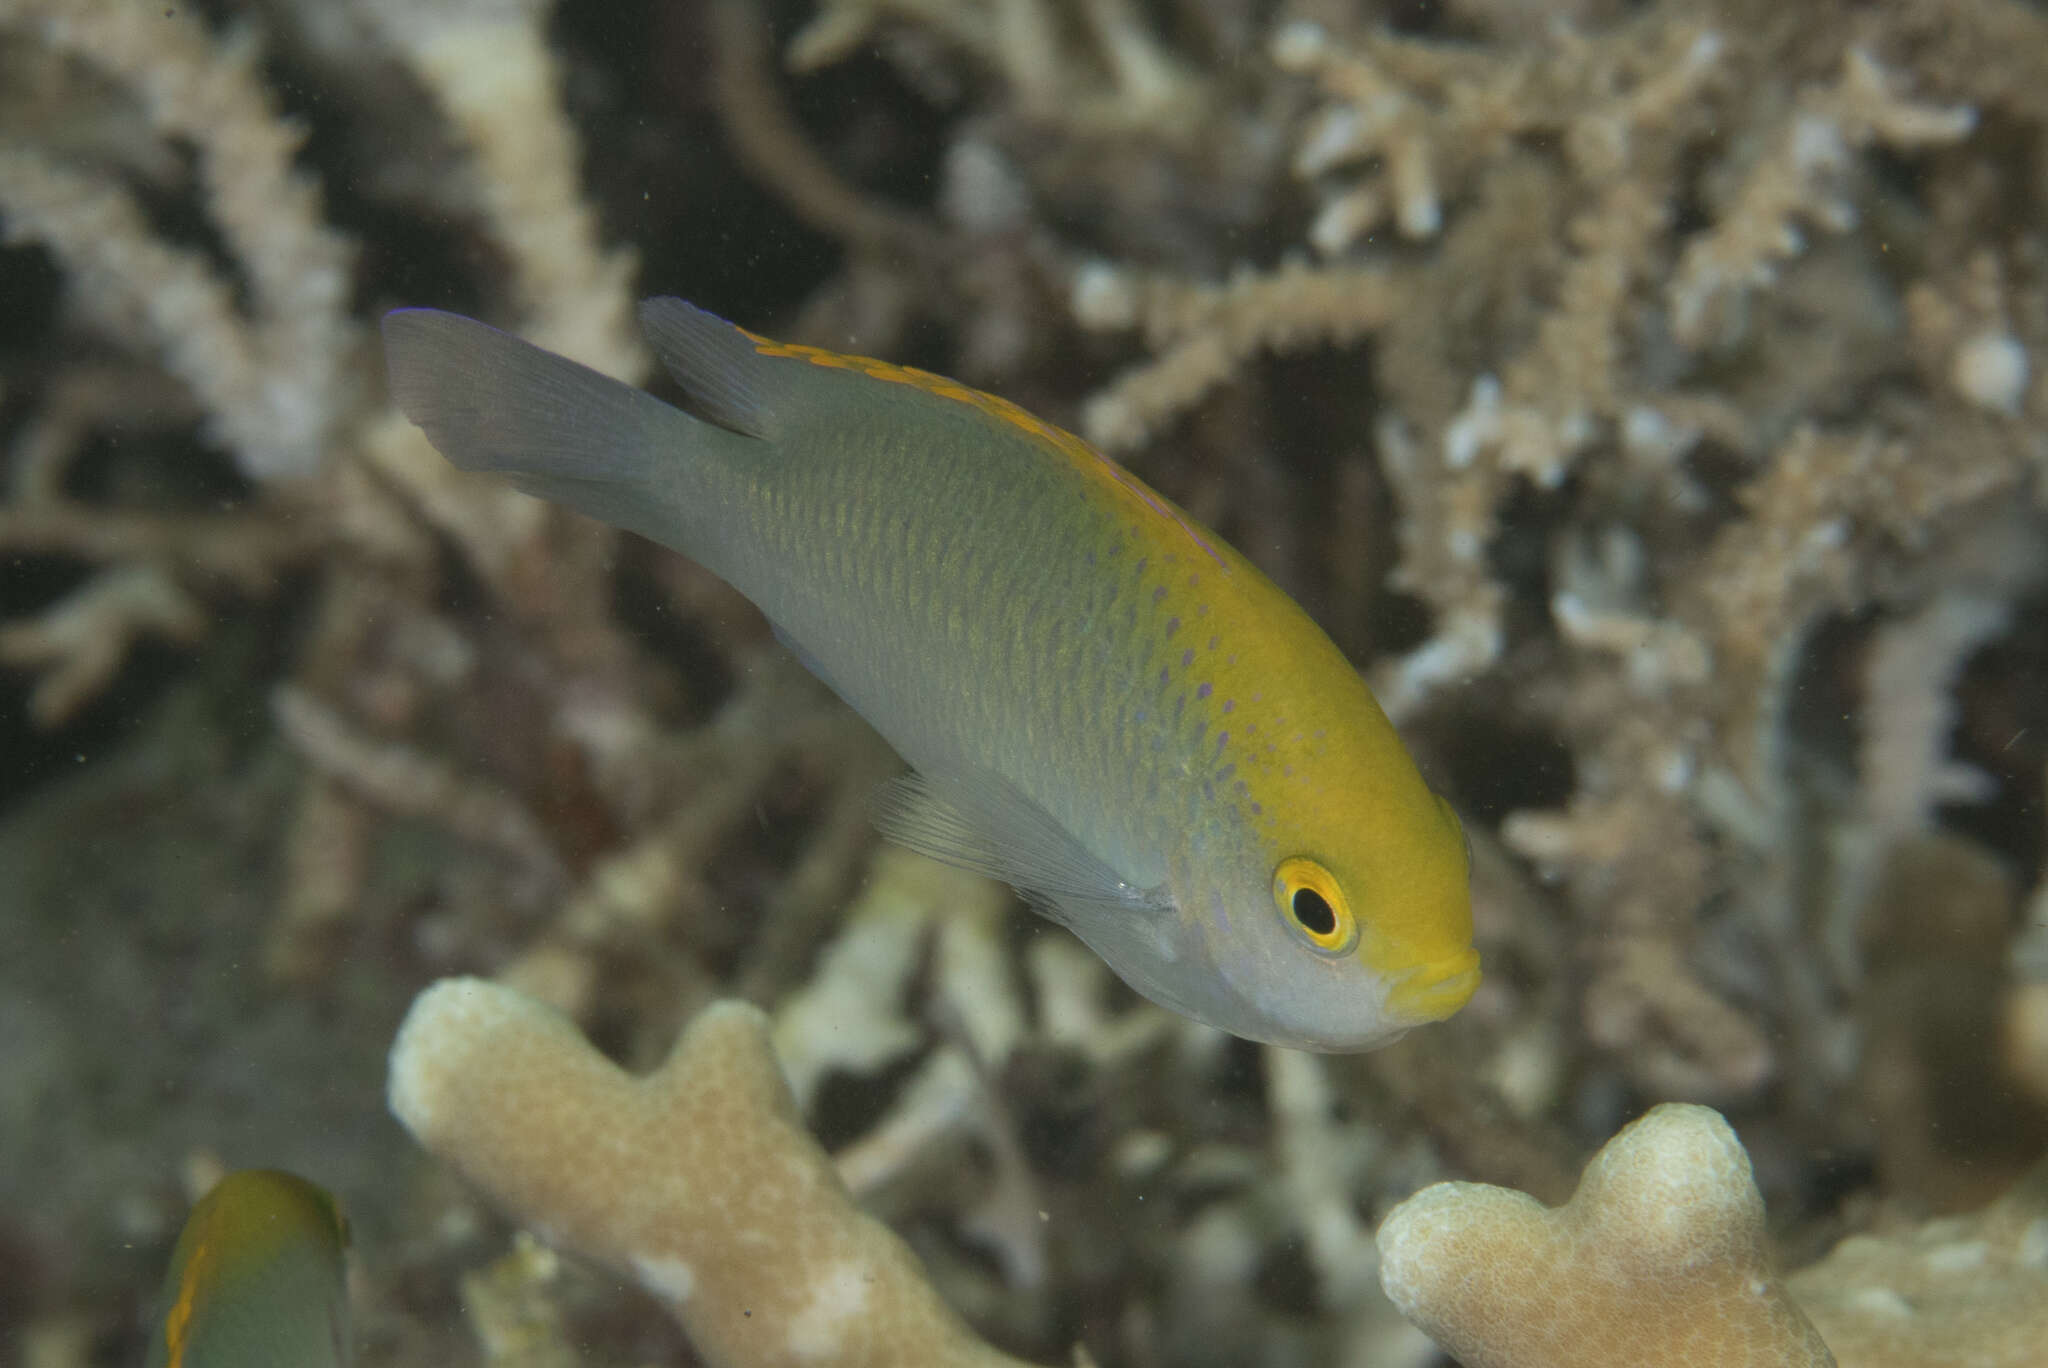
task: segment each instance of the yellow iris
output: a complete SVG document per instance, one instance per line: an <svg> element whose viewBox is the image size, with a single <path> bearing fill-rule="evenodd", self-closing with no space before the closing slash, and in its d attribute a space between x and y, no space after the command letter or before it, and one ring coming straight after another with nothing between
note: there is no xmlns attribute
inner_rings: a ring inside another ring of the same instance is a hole
<svg viewBox="0 0 2048 1368"><path fill-rule="evenodd" d="M1274 884L1275 900L1288 923L1318 950L1331 956L1349 952L1357 940L1357 923L1341 887L1328 869L1312 858L1297 855L1282 862L1276 870Z"/></svg>

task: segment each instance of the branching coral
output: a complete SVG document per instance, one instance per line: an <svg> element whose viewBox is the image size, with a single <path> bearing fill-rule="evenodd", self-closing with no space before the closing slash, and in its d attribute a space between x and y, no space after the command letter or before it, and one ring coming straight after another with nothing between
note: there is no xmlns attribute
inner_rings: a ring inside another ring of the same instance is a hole
<svg viewBox="0 0 2048 1368"><path fill-rule="evenodd" d="M46 724L62 720L107 683L121 662L132 639L144 635L157 635L189 644L205 630L202 609L156 566L140 564L105 572L45 612L35 623L0 626L0 663L45 669L29 705L36 720Z"/></svg>
<svg viewBox="0 0 2048 1368"><path fill-rule="evenodd" d="M841 60L872 38L876 28L893 18L917 23L1000 74L1028 118L1059 123L1081 133L1140 130L1181 137L1197 123L1202 83L1161 45L1129 0L1081 0L1077 6L1086 44L1064 42L1065 18L1049 0L977 0L971 3L935 3L931 0L830 0L790 44L787 57L794 70L811 70Z"/></svg>
<svg viewBox="0 0 2048 1368"><path fill-rule="evenodd" d="M482 210L515 269L510 293L533 341L606 372L637 378L649 364L628 315L632 253L600 246L594 216L579 194L578 150L573 132L560 117L559 77L541 27L549 6L539 0L429 0L428 4L370 0L362 8L431 91L473 155Z"/></svg>
<svg viewBox="0 0 2048 1368"><path fill-rule="evenodd" d="M1719 333L1739 331L1737 307L1744 291L1775 280L1777 264L1801 251L1805 240L1797 224L1802 219L1839 233L1854 225L1858 214L1835 188L1848 170L1852 152L1877 141L1899 151L1955 143L1975 128L1977 112L1968 106L1942 107L1907 100L1894 89L1894 78L1865 50L1853 46L1844 54L1842 75L1834 86L1805 94L1771 149L1752 167L1716 227L1687 244L1668 292L1674 334L1683 346L1700 346L1716 334L1715 318L1729 319Z"/></svg>
<svg viewBox="0 0 2048 1368"><path fill-rule="evenodd" d="M670 1305L705 1358L719 1364L1016 1364L977 1340L933 1295L909 1250L882 1226L855 1210L824 1154L803 1129L769 1047L764 1019L739 1003L713 1006L691 1025L659 1072L630 1080L583 1042L564 1019L515 994L479 980L448 980L417 1001L392 1050L391 1108L418 1138L540 1229L624 1273Z"/></svg>
<svg viewBox="0 0 2048 1368"><path fill-rule="evenodd" d="M1455 1182L1427 1189L1393 1212L1381 1228L1382 1279L1396 1304L1464 1362L1479 1368L1627 1365L1833 1365L1834 1359L1771 1269L1763 1209L1745 1154L1726 1123L1706 1108L1666 1104L1622 1132L1594 1159L1569 1205L1551 1211L1520 1193Z"/></svg>
<svg viewBox="0 0 2048 1368"><path fill-rule="evenodd" d="M2041 1165L2004 1196L1978 1213L1849 1238L1818 1264L1792 1275L1787 1286L1834 1349L1842 1368L1920 1368L1925 1365L1967 1364L1974 1368L2017 1368L2038 1362L2048 1335L2048 1165Z"/></svg>
<svg viewBox="0 0 2048 1368"><path fill-rule="evenodd" d="M2007 1368L2035 1362L2048 1335L2048 1166L2037 1169L1980 1213L1848 1238L1820 1263L1781 1280L1775 1273L1748 1159L1723 1119L1703 1107L1665 1104L1623 1131L1594 1158L1569 1205L1549 1210L1519 1192L1452 1182L1427 1189L1395 1210L1381 1227L1382 1277L1394 1301L1460 1359L1475 1366L1793 1364L1880 1368L1938 1365Z"/></svg>
<svg viewBox="0 0 2048 1368"><path fill-rule="evenodd" d="M1385 323L1404 303L1397 285L1382 271L1315 268L1292 263L1269 275L1247 272L1222 287L1198 287L1165 280L1134 280L1105 265L1086 267L1077 275L1072 306L1082 325L1097 329L1141 328L1149 344L1166 353L1093 398L1083 414L1084 431L1093 440L1112 452L1136 446L1173 414L1187 409L1262 350L1289 350L1319 343L1347 343Z"/></svg>
<svg viewBox="0 0 2048 1368"><path fill-rule="evenodd" d="M802 1129L758 1012L730 1003L707 1008L653 1075L631 1080L594 1052L561 1017L505 988L475 980L447 980L420 996L392 1048L390 1105L416 1136L541 1231L632 1276L671 1308L708 1360L736 1364L898 1361L1016 1363L982 1346L936 1300L906 1249L880 1226L854 1210L829 1161ZM1590 1164L1571 1202L1554 1211L1517 1192L1460 1182L1435 1185L1395 1209L1379 1231L1380 1277L1396 1306L1464 1362L1475 1364L1835 1364L1804 1305L1855 1366L1928 1363L2023 1364L2042 1334L2042 1173L1975 1218L1936 1222L1898 1238L1856 1237L1788 1285L1776 1277L1748 1159L1725 1122L1706 1108L1667 1104L1626 1129ZM1321 1148L1319 1062L1275 1052L1275 1097L1298 1199L1332 1310L1358 1311L1373 1264L1341 1201L1349 1161Z"/></svg>
<svg viewBox="0 0 2048 1368"><path fill-rule="evenodd" d="M299 690L285 688L275 698L276 719L289 740L319 771L357 788L362 796L404 814L433 816L464 837L498 849L505 856L529 865L540 878L557 883L563 878L560 862L535 819L514 799L488 785L464 779L426 757L352 733L344 721Z"/></svg>
<svg viewBox="0 0 2048 1368"><path fill-rule="evenodd" d="M0 28L29 31L56 52L90 64L133 92L160 138L186 140L197 148L207 208L230 246L248 293L246 306L237 302L235 284L209 267L200 254L158 242L131 196L105 174L64 165L17 143L0 156L0 204L9 240L44 241L67 262L80 305L115 334L141 332L162 349L171 370L193 388L225 443L253 479L302 476L319 469L344 402L341 387L354 325L345 318L351 250L323 221L318 189L291 164L303 133L278 117L256 71L258 53L247 36L217 46L194 15L99 1L11 0L0 8Z"/></svg>

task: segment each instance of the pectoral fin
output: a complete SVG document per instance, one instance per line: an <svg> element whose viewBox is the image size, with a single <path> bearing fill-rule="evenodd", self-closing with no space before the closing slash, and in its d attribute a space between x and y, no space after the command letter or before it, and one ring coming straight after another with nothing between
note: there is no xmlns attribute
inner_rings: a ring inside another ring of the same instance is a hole
<svg viewBox="0 0 2048 1368"><path fill-rule="evenodd" d="M1128 884L1051 815L1008 781L987 772L943 776L912 772L882 784L871 803L871 816L886 837L937 860L1003 880L1057 920L1070 921L1061 908L1073 906L1120 910L1133 917L1157 913L1165 903L1153 892Z"/></svg>

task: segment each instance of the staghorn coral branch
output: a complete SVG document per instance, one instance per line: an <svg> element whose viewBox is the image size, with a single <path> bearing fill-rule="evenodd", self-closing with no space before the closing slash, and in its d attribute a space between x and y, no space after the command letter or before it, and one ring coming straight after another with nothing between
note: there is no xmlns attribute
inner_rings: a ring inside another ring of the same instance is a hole
<svg viewBox="0 0 2048 1368"><path fill-rule="evenodd" d="M346 399L343 378L355 331L345 316L354 248L324 224L318 187L292 165L303 133L276 113L256 74L256 47L245 30L217 41L190 12L106 0L0 0L0 27L26 28L51 48L88 63L133 90L160 136L187 140L197 148L208 208L251 287L247 317L233 307L227 287L189 255L156 243L125 195L110 184L12 149L0 161L0 206L7 211L11 239L29 233L48 242L66 261L98 312L115 321L139 315L172 369L201 397L245 473L257 480L308 475L320 466L332 427Z"/></svg>
<svg viewBox="0 0 2048 1368"><path fill-rule="evenodd" d="M1326 215L1317 232L1318 245L1331 254L1346 248L1355 237L1375 226L1383 207L1390 207L1399 230L1410 239L1432 237L1442 224L1440 182L1432 152L1433 121L1429 111L1365 53L1340 50L1319 25L1299 21L1282 27L1273 39L1270 56L1282 71L1310 73L1337 101L1321 111L1304 136L1293 163L1294 174L1305 179L1375 155L1385 164L1385 192L1371 186L1347 198L1341 219Z"/></svg>
<svg viewBox="0 0 2048 1368"><path fill-rule="evenodd" d="M582 198L575 132L560 105L558 67L543 30L548 4L538 0L371 0L362 8L427 87L468 148L487 226L508 253L513 271L511 291L529 339L608 374L637 381L651 364L632 321L630 289L637 258L630 249L601 247L595 210Z"/></svg>
<svg viewBox="0 0 2048 1368"><path fill-rule="evenodd" d="M515 797L489 784L465 778L440 761L397 743L382 742L359 733L341 716L295 685L282 685L273 696L273 713L287 740L317 768L360 795L403 815L432 816L462 837L508 854L551 886L566 882L565 868L543 828Z"/></svg>
<svg viewBox="0 0 2048 1368"><path fill-rule="evenodd" d="M30 714L40 727L58 726L104 688L118 669L133 639L150 634L188 645L203 636L207 618L202 608L160 565L138 562L104 570L33 620L0 626L0 664L42 667L45 672L30 699Z"/></svg>
<svg viewBox="0 0 2048 1368"><path fill-rule="evenodd" d="M263 958L265 973L275 981L307 988L317 983L330 964L333 943L343 937L372 865L375 828L370 808L325 774L316 774L301 785L285 846L285 869L278 913L264 935Z"/></svg>
<svg viewBox="0 0 2048 1368"><path fill-rule="evenodd" d="M314 558L330 546L330 530L311 519L235 513L217 515L156 513L94 508L66 501L31 500L0 506L0 548L12 553L63 555L93 562L160 561L177 565L197 576L220 579L249 593L271 587L280 570Z"/></svg>
<svg viewBox="0 0 2048 1368"><path fill-rule="evenodd" d="M872 39L875 30L891 20L917 24L1002 77L1025 118L1088 135L1142 132L1170 142L1186 140L1200 128L1208 93L1206 83L1161 45L1130 0L1073 0L1079 23L1071 23L1046 0L824 0L817 15L789 44L787 62L794 71L811 71L844 59ZM1085 33L1092 42L1068 41L1070 30Z"/></svg>
<svg viewBox="0 0 2048 1368"><path fill-rule="evenodd" d="M1319 344L1349 344L1383 326L1403 307L1407 296L1395 272L1347 267L1318 268L1292 261L1269 273L1244 270L1220 287L1132 277L1104 265L1085 269L1076 277L1072 306L1077 320L1092 328L1141 327L1162 355L1125 375L1087 402L1083 416L1084 435L1107 450L1118 451L1138 446L1265 350L1281 354Z"/></svg>
<svg viewBox="0 0 2048 1368"><path fill-rule="evenodd" d="M265 355L266 341L236 311L229 288L196 255L157 241L129 193L110 180L72 170L26 148L0 148L0 207L7 242L42 241L63 261L86 309L119 332L140 332L163 352L166 366L190 387L208 413L210 434L235 453L245 471L255 477L308 473L319 458L326 409L314 396L293 394L290 373Z"/></svg>
<svg viewBox="0 0 2048 1368"><path fill-rule="evenodd" d="M1967 137L1976 124L1976 111L1969 106L1943 107L1912 102L1894 92L1891 76L1863 49L1851 47L1844 55L1842 76L1834 86L1807 94L1778 136L1776 146L1751 171L1734 200L1713 228L1689 241L1666 292L1674 335L1683 346L1695 349L1742 334L1747 324L1740 307L1749 291L1775 281L1779 264L1805 250L1800 220L1840 232L1857 221L1854 205L1837 191L1855 151L1875 142L1901 150L1950 144Z"/></svg>

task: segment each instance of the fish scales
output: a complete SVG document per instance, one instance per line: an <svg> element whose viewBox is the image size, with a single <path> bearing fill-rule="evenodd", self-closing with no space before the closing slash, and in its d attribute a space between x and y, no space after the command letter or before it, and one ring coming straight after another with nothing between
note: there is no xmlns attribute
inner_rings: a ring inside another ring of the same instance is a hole
<svg viewBox="0 0 2048 1368"><path fill-rule="evenodd" d="M1141 837L1126 827L1158 780L1151 767L1186 764L1166 743L1126 747L1127 715L1102 701L1129 697L1162 663L1138 635L1094 634L1090 651L1077 617L1093 607L1066 548L1076 544L1110 545L1123 531L1097 499L1075 499L1076 477L1045 460L1030 436L973 429L912 445L868 429L857 392L844 408L821 401L814 418L784 440L794 459L763 462L744 533L711 555L809 657L826 662L833 683L886 735L897 738L918 718L922 737L904 748L911 761L945 768L967 763L1013 776L1026 793L1069 822L1115 832L1126 850ZM768 530L783 520L832 532L795 549L792 566L746 565L749 546L768 544ZM1055 791L1038 773L1078 769L1100 781ZM952 529L953 566L934 554L942 529ZM1120 754L1127 763L1110 769L1099 764L1106 754ZM946 631L955 622L964 630L964 644Z"/></svg>

